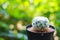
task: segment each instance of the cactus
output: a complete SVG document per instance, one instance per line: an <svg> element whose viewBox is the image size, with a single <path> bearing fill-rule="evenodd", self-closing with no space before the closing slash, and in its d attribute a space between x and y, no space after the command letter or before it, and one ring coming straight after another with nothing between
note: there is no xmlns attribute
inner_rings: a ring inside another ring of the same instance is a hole
<svg viewBox="0 0 60 40"><path fill-rule="evenodd" d="M48 18L42 16L38 16L38 17L33 18L32 23L32 27L36 30L44 30L48 28L49 28L49 22Z"/></svg>

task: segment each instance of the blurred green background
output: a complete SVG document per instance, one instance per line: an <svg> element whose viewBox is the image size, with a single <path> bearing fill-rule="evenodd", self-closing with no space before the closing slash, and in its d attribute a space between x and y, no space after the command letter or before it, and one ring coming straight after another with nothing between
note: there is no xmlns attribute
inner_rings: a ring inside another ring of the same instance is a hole
<svg viewBox="0 0 60 40"><path fill-rule="evenodd" d="M37 16L44 16L49 18L50 22L50 24L55 26L57 34L55 35L59 38L60 38L60 0L0 0L0 40L27 40L26 30L26 26L30 24L31 24L32 19ZM60 40L60 39L59 39L59 40Z"/></svg>

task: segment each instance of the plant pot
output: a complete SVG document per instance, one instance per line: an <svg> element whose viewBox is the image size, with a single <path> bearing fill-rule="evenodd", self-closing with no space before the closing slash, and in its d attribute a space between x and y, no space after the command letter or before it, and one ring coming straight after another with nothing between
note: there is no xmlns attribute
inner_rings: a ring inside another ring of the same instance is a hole
<svg viewBox="0 0 60 40"><path fill-rule="evenodd" d="M54 31L50 32L45 32L47 33L41 32L37 32L39 33L32 32L28 30L27 29L31 27L32 27L32 25L28 25L26 28L28 39L29 40L54 40L53 33L54 35L55 28L51 25L48 27L52 27L50 28L54 29Z"/></svg>

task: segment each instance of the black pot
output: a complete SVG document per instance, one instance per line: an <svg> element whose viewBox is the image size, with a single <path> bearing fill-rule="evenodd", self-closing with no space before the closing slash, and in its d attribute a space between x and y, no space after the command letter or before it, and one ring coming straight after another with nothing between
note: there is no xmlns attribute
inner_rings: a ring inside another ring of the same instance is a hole
<svg viewBox="0 0 60 40"><path fill-rule="evenodd" d="M32 27L32 25L28 25L26 28L28 38L28 40L54 40L53 33L54 35L54 31L45 33L42 32L38 33L32 32L28 30L27 29L27 28ZM49 27L50 27L55 30L55 28L54 27L50 25Z"/></svg>

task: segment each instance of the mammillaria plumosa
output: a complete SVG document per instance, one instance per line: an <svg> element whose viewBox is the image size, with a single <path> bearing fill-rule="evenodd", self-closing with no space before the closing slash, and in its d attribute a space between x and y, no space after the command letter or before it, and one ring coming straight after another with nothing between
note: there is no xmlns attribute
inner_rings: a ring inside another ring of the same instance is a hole
<svg viewBox="0 0 60 40"><path fill-rule="evenodd" d="M42 16L38 16L38 17L33 18L32 23L32 27L36 30L43 30L49 28L49 22L48 18Z"/></svg>

